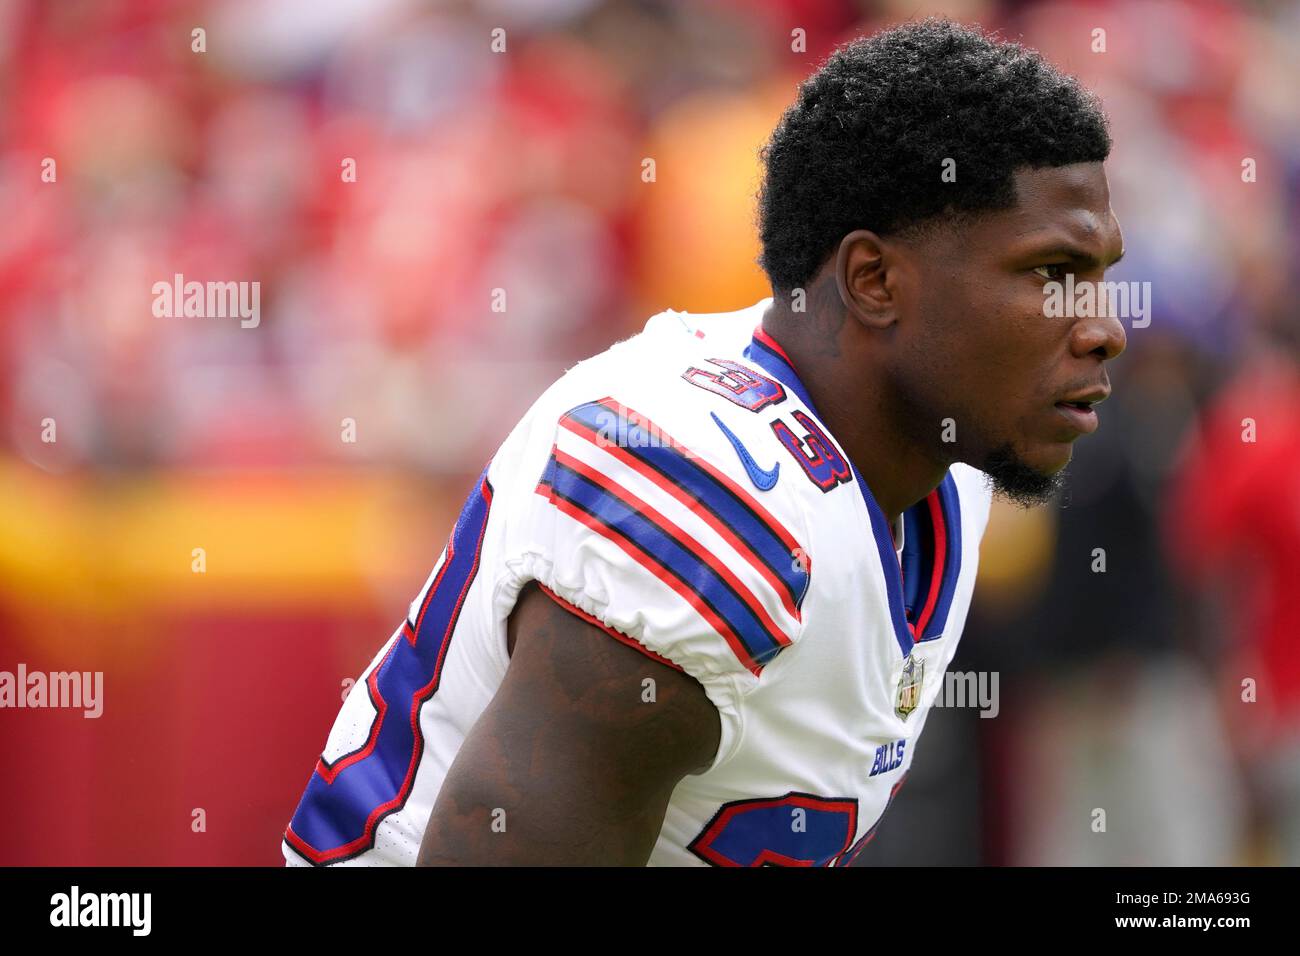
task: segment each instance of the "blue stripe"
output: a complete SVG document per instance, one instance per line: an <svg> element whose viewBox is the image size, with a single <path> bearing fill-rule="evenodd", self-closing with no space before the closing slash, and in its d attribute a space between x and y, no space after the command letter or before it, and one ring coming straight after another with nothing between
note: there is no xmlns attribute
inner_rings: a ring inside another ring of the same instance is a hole
<svg viewBox="0 0 1300 956"><path fill-rule="evenodd" d="M781 355L757 339L753 339L743 352L744 357L755 362L788 387L792 389L804 405L817 416L814 404L794 369Z"/></svg>
<svg viewBox="0 0 1300 956"><path fill-rule="evenodd" d="M911 621L917 619L929 598L934 566L934 527L927 498L904 513L906 532L903 560L903 576L906 612ZM961 517L959 499L954 480L949 473L938 486L940 505L946 531L944 571L939 584L939 593L934 610L923 634L918 635L918 641L932 640L942 636L952 602L960 568L961 546Z"/></svg>
<svg viewBox="0 0 1300 956"><path fill-rule="evenodd" d="M553 492L627 538L666 568L704 601L738 636L755 664L763 665L783 648L738 593L700 558L681 545L664 529L608 491L557 461L551 469L551 487Z"/></svg>
<svg viewBox="0 0 1300 956"><path fill-rule="evenodd" d="M902 576L904 587L904 604L908 617L914 620L923 608L932 574L932 567L929 558L933 540L931 523L923 518L917 509L908 509L902 516L904 531L904 548L902 554Z"/></svg>
<svg viewBox="0 0 1300 956"><path fill-rule="evenodd" d="M884 573L890 615L896 638L904 657L910 656L914 643L905 614L902 590L901 572L887 520L855 465L849 463L866 504L879 557Z"/></svg>
<svg viewBox="0 0 1300 956"><path fill-rule="evenodd" d="M461 600L478 570L480 542L488 519L491 493L486 467L465 503L451 537L450 554L435 588L429 595L414 645L400 632L376 673L376 687L387 708L374 748L366 758L342 768L331 784L314 771L290 825L295 834L323 854L363 837L367 819L374 809L399 797L412 759L418 764L425 743L412 727L411 713L419 691L431 682L459 616ZM420 705L438 691L437 684L426 689ZM375 821L375 833L383 817L402 809L398 804ZM369 842L349 856L373 847L373 831ZM328 765L336 766L349 755L343 755ZM369 692L367 686L354 692Z"/></svg>
<svg viewBox="0 0 1300 956"><path fill-rule="evenodd" d="M946 527L947 540L944 572L940 586L940 593L933 615L922 640L930 639L941 635L945 627L954 596L961 565L962 549L962 520L959 495L955 481L949 472L939 486L940 501Z"/></svg>
<svg viewBox="0 0 1300 956"><path fill-rule="evenodd" d="M663 444L665 436L654 435L638 425L619 421L615 411L598 403L589 403L573 409L565 416L603 436L616 435L617 443L629 453L681 488L698 501L744 542L783 585L796 608L800 608L809 584L809 575L770 525L733 492L672 445Z"/></svg>

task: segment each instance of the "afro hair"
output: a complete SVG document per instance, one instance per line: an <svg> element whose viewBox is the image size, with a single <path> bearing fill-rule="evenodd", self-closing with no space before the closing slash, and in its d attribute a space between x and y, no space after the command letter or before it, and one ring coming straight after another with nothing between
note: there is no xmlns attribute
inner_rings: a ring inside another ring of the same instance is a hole
<svg viewBox="0 0 1300 956"><path fill-rule="evenodd" d="M842 45L800 86L797 100L787 109L760 155L765 169L757 203L762 251L758 261L778 294L805 286L846 234L861 227L883 235L906 233L936 223L1015 205L1014 172L1023 167L1037 168L1105 160L1112 146L1100 100L1028 47L1000 40L949 20L932 18L904 24Z"/></svg>

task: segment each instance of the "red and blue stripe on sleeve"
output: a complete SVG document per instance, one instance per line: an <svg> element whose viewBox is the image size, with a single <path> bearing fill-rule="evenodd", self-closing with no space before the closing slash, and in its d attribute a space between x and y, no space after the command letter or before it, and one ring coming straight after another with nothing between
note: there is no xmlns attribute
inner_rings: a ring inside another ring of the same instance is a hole
<svg viewBox="0 0 1300 956"><path fill-rule="evenodd" d="M563 429L583 440L580 455L564 450L557 441L537 490L560 511L610 541L689 604L725 641L738 660L756 676L790 641L789 632L797 628L812 569L806 552L787 529L744 488L638 413L607 398L574 408L559 421ZM702 540L706 527L723 543L716 551Z"/></svg>

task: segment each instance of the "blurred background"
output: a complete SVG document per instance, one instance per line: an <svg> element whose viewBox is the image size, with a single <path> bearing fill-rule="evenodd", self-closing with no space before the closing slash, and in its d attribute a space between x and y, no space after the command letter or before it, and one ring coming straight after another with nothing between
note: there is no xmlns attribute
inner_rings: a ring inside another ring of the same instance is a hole
<svg viewBox="0 0 1300 956"><path fill-rule="evenodd" d="M1107 169L1128 255L1107 278L1152 282L1151 326L1130 331L1099 434L1077 446L1071 489L1057 507L1024 512L997 504L983 548L981 581L954 670L998 673L999 716L952 708L931 713L909 778L861 864L1300 864L1300 310L1290 283L1300 267L1300 5L1281 2L849 2L845 0L490 0L434 3L410 0L0 1L0 671L104 671L104 715L88 720L77 710L0 710L0 864L280 864L279 842L348 686L397 624L436 560L471 481L534 397L569 365L636 331L653 312L739 309L770 293L754 261L757 152L799 83L836 44L910 16L941 12L1025 40L1104 97L1116 145ZM184 280L260 282L260 320L155 316L153 284Z"/></svg>

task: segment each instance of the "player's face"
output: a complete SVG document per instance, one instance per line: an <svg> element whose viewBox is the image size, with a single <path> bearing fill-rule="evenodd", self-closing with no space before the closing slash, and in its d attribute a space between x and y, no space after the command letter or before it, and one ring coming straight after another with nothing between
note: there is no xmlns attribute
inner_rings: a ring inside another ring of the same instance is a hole
<svg viewBox="0 0 1300 956"><path fill-rule="evenodd" d="M1083 163L1070 166L1022 171L1016 176L1017 204L923 243L916 302L919 307L902 353L908 387L918 407L946 413L955 422L955 458L990 472L1029 499L1041 498L1055 483L1051 480L1070 460L1073 442L1098 427L1097 412L1069 403L1098 401L1110 391L1105 363L1125 347L1125 332L1118 318L1083 314L1048 316L1044 286L1051 282L1063 283L1070 272L1076 284L1102 281L1105 268L1122 255L1122 233L1110 207L1108 183L1101 163Z"/></svg>

